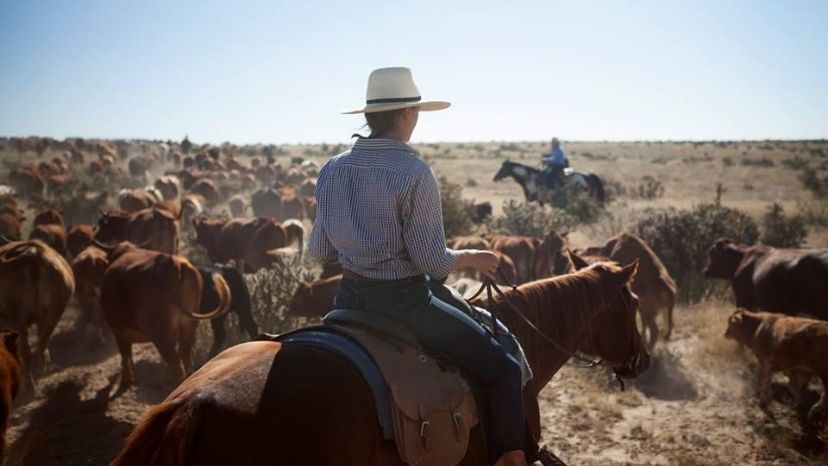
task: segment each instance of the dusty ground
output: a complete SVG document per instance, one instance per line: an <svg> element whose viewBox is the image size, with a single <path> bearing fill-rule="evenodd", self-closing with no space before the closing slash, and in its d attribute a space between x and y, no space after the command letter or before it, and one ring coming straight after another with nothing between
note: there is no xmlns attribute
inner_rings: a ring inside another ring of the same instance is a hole
<svg viewBox="0 0 828 466"><path fill-rule="evenodd" d="M674 340L658 348L650 371L624 392L604 370L565 367L541 394L545 443L571 465L644 464L710 465L729 464L785 465L828 463L828 449L824 442L806 443L801 437L790 407L775 402L771 407L772 418L756 406L753 359L721 336L728 309L723 303L708 303L688 308L678 308ZM38 396L16 403L7 439L10 453L6 465L104 465L114 457L132 426L149 405L159 401L174 387L170 375L152 345L136 345L136 386L123 393L116 393L120 361L113 344L95 348L87 344L88 336L73 327L76 311L71 308L51 343L52 367L38 382ZM781 400L783 390L777 390Z"/></svg>
<svg viewBox="0 0 828 466"><path fill-rule="evenodd" d="M541 394L545 443L571 464L705 464L828 464L828 449L823 441L807 442L801 436L790 406L775 402L768 415L757 407L754 359L721 336L731 304L710 302L676 309L677 328L672 341L658 346L651 371L622 393L615 381L605 372L565 367ZM73 326L78 311L70 307L51 342L51 367L39 380L36 394L16 400L7 437L9 455L6 465L103 465L113 458L134 423L148 406L158 402L174 387L170 375L152 345L135 345L136 386L123 393L116 393L121 362L113 343L96 347L89 343L91 337ZM649 206L683 207L712 199L718 182L727 189L722 202L759 216L771 201L781 201L789 213L812 201L786 160L805 157L812 166L825 168L825 157L812 155L815 144L772 143L717 145L710 144L600 143L564 143L575 166L592 170L618 186L634 190L648 174L665 185L665 194L656 200L623 197L610 208L631 215ZM480 144L423 145L419 147L438 172L463 185L465 197L491 201L498 213L504 200L523 198L519 187L509 180L494 184L491 178L505 157L535 165L546 143L484 143ZM813 247L828 247L828 230L812 229L807 243ZM317 145L289 149L321 161L325 159ZM576 231L575 242L603 240L598 230ZM210 331L202 329L198 362L203 362ZM786 401L784 389L776 389L779 400Z"/></svg>

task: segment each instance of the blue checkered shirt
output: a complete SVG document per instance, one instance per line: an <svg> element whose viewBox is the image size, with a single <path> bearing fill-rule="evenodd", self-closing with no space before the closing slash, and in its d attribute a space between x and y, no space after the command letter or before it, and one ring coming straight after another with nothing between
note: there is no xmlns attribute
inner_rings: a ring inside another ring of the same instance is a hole
<svg viewBox="0 0 828 466"><path fill-rule="evenodd" d="M339 261L343 267L367 278L380 279L403 279L424 273L442 280L454 268L458 255L456 251L446 248L440 195L434 173L413 148L398 140L359 138L350 150L334 157L321 169L316 187L317 213L310 238L309 253L315 259L327 262Z"/></svg>

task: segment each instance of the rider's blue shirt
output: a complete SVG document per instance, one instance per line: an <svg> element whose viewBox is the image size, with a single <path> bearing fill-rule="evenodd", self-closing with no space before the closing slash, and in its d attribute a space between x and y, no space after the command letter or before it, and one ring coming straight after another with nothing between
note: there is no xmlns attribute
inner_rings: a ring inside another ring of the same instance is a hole
<svg viewBox="0 0 828 466"><path fill-rule="evenodd" d="M543 164L551 165L566 166L567 162L563 151L559 145L549 153L543 156Z"/></svg>

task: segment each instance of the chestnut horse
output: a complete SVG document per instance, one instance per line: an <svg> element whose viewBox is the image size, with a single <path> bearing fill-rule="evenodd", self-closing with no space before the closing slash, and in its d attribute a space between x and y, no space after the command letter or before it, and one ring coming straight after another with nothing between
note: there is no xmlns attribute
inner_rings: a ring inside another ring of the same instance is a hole
<svg viewBox="0 0 828 466"><path fill-rule="evenodd" d="M219 354L181 384L163 402L149 409L127 440L126 445L111 466L146 465L299 465L402 465L393 442L383 439L371 392L356 368L346 359L330 350L302 345L259 341L237 345ZM635 378L648 367L649 359L636 326L635 313L637 299L627 286L636 271L637 263L624 268L612 263L599 263L569 275L524 284L495 299L492 306L519 339L534 370L534 377L524 389L525 406L533 439L540 439L540 416L536 397L570 356L549 343L547 338L572 351L578 350L601 357L620 377ZM488 464L489 459L480 425L475 427L463 465ZM520 318L514 308L520 309L544 336Z"/></svg>

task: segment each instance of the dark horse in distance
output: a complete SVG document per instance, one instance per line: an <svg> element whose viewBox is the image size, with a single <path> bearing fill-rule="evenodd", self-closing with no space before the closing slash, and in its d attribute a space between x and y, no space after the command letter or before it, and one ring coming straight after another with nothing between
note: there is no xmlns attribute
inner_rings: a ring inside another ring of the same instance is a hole
<svg viewBox="0 0 828 466"><path fill-rule="evenodd" d="M251 466L303 464L321 466L402 465L393 440L384 440L370 389L355 366L342 355L324 348L294 343L255 341L238 345L222 352L189 377L163 401L149 410L135 428L112 466L145 465L165 466L182 465L206 466L236 464ZM535 374L523 390L530 435L536 440L540 440L541 423L537 396L575 350L597 356L620 377L635 378L648 368L649 358L636 326L637 299L628 286L637 271L637 263L624 267L610 262L596 264L568 275L527 283L496 298L490 308L496 311L520 341ZM488 453L480 423L472 431L469 446L460 465L488 465ZM566 353L549 344L545 336L567 349ZM514 309L520 309L527 320L522 320Z"/></svg>
<svg viewBox="0 0 828 466"><path fill-rule="evenodd" d="M493 180L498 181L507 177L511 177L522 186L527 202L536 201L543 204L543 199L539 194L544 190L554 190L560 187L550 182L542 184L539 169L506 160L495 175ZM563 185L577 187L584 189L597 201L603 203L606 198L604 184L600 177L592 173L566 168L564 174Z"/></svg>

